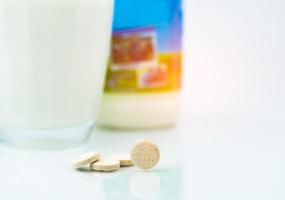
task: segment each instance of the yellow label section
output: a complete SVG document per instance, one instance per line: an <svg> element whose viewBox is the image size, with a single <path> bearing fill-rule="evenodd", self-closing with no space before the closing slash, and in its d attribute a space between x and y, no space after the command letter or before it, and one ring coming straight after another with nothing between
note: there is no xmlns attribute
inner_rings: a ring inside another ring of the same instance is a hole
<svg viewBox="0 0 285 200"><path fill-rule="evenodd" d="M182 55L179 51L179 53L168 53L160 54L153 60L145 62L133 63L126 65L121 66L119 65L114 65L110 62L107 73L105 88L105 92L112 93L144 93L163 92L179 90L181 87L182 61Z"/></svg>

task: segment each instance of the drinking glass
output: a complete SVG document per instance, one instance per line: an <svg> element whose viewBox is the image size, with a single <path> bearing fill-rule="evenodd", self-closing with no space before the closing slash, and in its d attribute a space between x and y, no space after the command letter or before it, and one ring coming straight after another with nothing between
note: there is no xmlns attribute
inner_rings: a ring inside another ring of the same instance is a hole
<svg viewBox="0 0 285 200"><path fill-rule="evenodd" d="M0 0L0 133L5 141L13 144L44 147L63 147L77 144L86 138L94 122L94 118L97 112L102 91L109 52L114 0Z"/></svg>

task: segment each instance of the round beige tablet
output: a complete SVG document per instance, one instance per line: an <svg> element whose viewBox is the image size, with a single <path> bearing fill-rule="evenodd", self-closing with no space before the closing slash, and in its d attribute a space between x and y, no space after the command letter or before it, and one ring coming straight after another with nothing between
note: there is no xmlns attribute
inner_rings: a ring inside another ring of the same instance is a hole
<svg viewBox="0 0 285 200"><path fill-rule="evenodd" d="M158 146L153 142L149 140L145 139L139 141L134 144L132 149L131 152L131 159L135 166L136 166L142 169L149 169L154 167L158 162L160 158L160 152Z"/></svg>
<svg viewBox="0 0 285 200"><path fill-rule="evenodd" d="M79 169L88 167L90 170L90 164L94 162L99 160L100 158L100 153L98 151L94 151L96 152L93 152L86 154L82 156L81 157L79 160L74 163L74 167L77 169Z"/></svg>
<svg viewBox="0 0 285 200"><path fill-rule="evenodd" d="M133 166L133 163L131 159L130 158L130 154L128 153L121 153L117 154L112 154L110 157L110 159L118 160L120 161L120 165L123 166Z"/></svg>
<svg viewBox="0 0 285 200"><path fill-rule="evenodd" d="M109 159L111 160L107 160L99 161L95 162L90 165L91 169L97 171L106 171L106 172L110 171L114 171L119 169L120 168L120 164L119 160L113 160Z"/></svg>

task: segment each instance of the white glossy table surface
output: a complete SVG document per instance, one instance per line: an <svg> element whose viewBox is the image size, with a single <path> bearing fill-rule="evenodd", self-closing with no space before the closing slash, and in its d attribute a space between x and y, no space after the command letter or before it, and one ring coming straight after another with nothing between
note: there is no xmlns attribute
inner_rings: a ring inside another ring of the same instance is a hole
<svg viewBox="0 0 285 200"><path fill-rule="evenodd" d="M148 197L152 197L164 199L175 199L180 192L181 188L181 165L178 161L179 154L177 152L179 145L179 128L156 131L131 132L96 129L95 128L87 142L76 148L61 150L30 150L18 149L3 145L0 145L0 161L1 165L0 178L0 199L85 199L89 198L94 199L139 199ZM78 171L73 168L72 164L80 155L91 151L98 150L102 153L103 157L107 157L112 153L129 152L132 143L141 138L150 138L157 142L161 149L162 155L160 163L155 169L146 172L133 167L120 169L119 171L111 173L87 172Z"/></svg>
<svg viewBox="0 0 285 200"><path fill-rule="evenodd" d="M285 150L284 146L285 136L282 124L274 123L270 124L245 120L209 118L194 118L183 121L176 127L163 130L152 131L130 132L95 129L89 140L81 146L73 149L45 151L16 149L0 144L0 162L1 166L0 175L0 199L10 200L19 199L25 200L34 199L46 200L51 199L100 199L105 200L122 199L156 199L169 200L192 199L197 200L220 199L224 200L231 199L257 199L261 200L272 199L281 199L285 198L284 185L285 176L284 169L285 165L284 156ZM72 161L83 153L93 150L99 150L106 156L113 152L127 152L133 142L141 138L150 138L157 142L161 149L161 161L155 169L145 172L134 167L122 169L113 173L82 172L72 169Z"/></svg>

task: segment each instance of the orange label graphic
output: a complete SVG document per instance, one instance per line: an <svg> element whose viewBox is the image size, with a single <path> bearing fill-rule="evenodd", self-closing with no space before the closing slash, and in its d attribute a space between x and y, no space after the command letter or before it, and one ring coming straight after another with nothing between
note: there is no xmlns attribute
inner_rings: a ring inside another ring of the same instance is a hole
<svg viewBox="0 0 285 200"><path fill-rule="evenodd" d="M123 93L146 92L163 92L179 90L181 86L181 76L182 56L181 52L172 52L162 53L157 50L156 33L154 29L149 28L147 29L126 31L115 33L112 40L112 51L111 60L108 69L105 87L105 91L114 93L117 92Z"/></svg>

